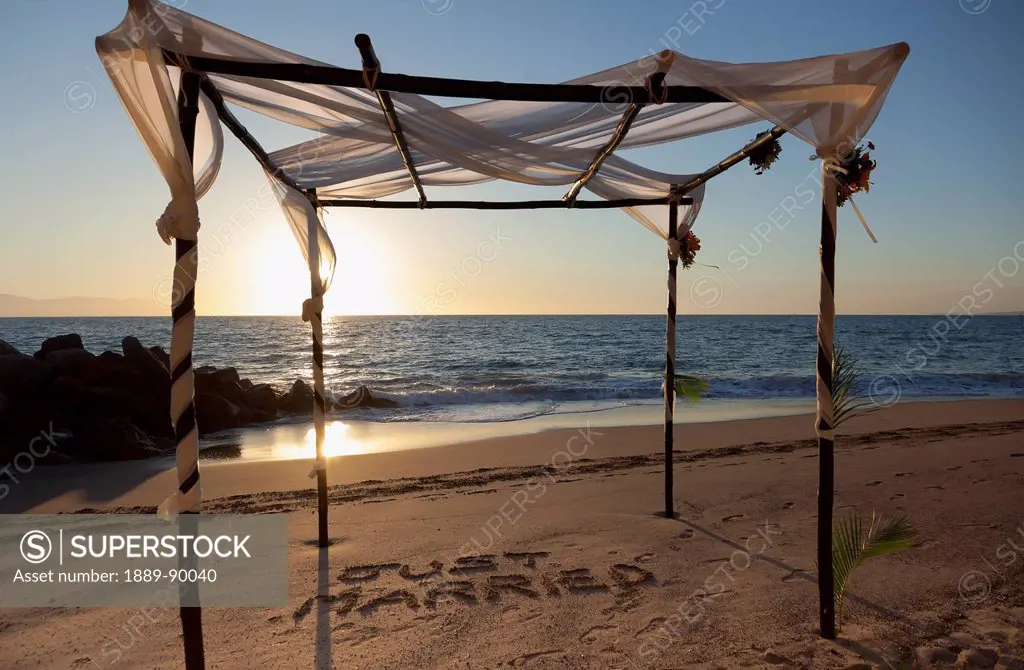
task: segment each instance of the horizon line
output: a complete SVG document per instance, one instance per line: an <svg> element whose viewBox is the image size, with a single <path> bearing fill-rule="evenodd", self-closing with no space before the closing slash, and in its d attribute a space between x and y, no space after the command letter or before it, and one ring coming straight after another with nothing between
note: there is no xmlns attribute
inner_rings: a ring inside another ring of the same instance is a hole
<svg viewBox="0 0 1024 670"><path fill-rule="evenodd" d="M479 317L620 317L643 316L665 316L664 312L624 313L490 313L434 314L399 313L389 314L323 314L327 318L386 318L409 317L452 318ZM119 315L77 314L63 315L0 315L0 319L39 319L86 318L107 319L154 318L169 318L170 314L141 314ZM795 313L679 313L677 317L772 317L817 316L817 312ZM865 313L837 313L836 317L929 316L946 316L946 313L938 312ZM197 314L197 318L300 318L299 314L239 314ZM970 318L984 316L1024 316L1024 310L969 314Z"/></svg>

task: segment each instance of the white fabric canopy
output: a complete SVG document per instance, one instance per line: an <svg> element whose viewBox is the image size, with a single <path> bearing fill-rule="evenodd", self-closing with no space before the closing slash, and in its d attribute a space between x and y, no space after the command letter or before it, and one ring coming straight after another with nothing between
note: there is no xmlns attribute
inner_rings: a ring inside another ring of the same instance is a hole
<svg viewBox="0 0 1024 670"><path fill-rule="evenodd" d="M734 102L647 105L640 112L619 149L643 147L763 121L774 122L812 145L822 157L835 154L839 145L855 145L871 126L910 47L903 43L863 51L787 62L736 64L699 60L675 52L664 84L700 86ZM612 135L625 109L623 102L603 104L495 101L445 107L417 94L391 94L417 170L425 186L461 185L501 179L530 184L568 187L586 170L597 152ZM221 75L209 75L227 101L280 120L324 133L324 137L272 152L271 159L303 189L315 188L321 198L380 198L413 188L374 93L360 89ZM192 56L215 56L260 63L325 64L271 46L153 0L130 0L128 14L118 27L97 39L97 50L135 125L171 187L173 202L192 199L182 183L182 150L171 86L174 68L165 67L160 48ZM601 198L660 197L693 175L654 172L613 154L587 184L586 188ZM567 82L611 87L639 84L658 67L657 59L652 57ZM196 165L205 166L197 173L206 189L216 173L221 149L219 137L202 148L197 141ZM646 208L629 213L661 237L667 237L665 208ZM696 204L680 213L680 235L691 227L704 192L692 192ZM217 125L205 103L200 111L199 134ZM839 107L845 122L837 131L828 125L834 108ZM771 86L786 86L785 92L772 92Z"/></svg>

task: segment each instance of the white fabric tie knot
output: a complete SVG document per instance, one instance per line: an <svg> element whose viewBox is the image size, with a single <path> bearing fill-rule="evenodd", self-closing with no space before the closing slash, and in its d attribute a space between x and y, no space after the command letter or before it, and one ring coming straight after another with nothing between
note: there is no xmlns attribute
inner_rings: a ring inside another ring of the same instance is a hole
<svg viewBox="0 0 1024 670"><path fill-rule="evenodd" d="M667 238L668 252L668 259L675 261L679 259L681 251L681 243L679 240L672 238Z"/></svg>
<svg viewBox="0 0 1024 670"><path fill-rule="evenodd" d="M822 169L823 177L827 174L835 175L836 174L848 174L848 172L833 155L822 159ZM851 194L847 198L851 204L859 220L872 242L877 244L878 241L869 226Z"/></svg>
<svg viewBox="0 0 1024 670"><path fill-rule="evenodd" d="M302 319L305 323L311 321L313 317L316 313L322 313L323 309L323 298L319 296L317 297L304 300L302 307Z"/></svg>
<svg viewBox="0 0 1024 670"><path fill-rule="evenodd" d="M167 206L156 222L156 227L160 236L164 243L170 245L173 239L181 239L196 240L200 226L197 209L193 211L181 211L183 207L172 200Z"/></svg>
<svg viewBox="0 0 1024 670"><path fill-rule="evenodd" d="M317 477L317 473L322 471L326 471L326 461L321 459L316 459L311 470L307 476L312 479Z"/></svg>

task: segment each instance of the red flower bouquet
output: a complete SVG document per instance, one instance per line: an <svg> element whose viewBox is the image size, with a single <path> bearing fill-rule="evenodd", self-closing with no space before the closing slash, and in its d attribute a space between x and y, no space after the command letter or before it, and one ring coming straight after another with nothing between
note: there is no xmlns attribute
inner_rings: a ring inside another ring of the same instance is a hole
<svg viewBox="0 0 1024 670"><path fill-rule="evenodd" d="M870 152L875 149L873 143L868 142L866 148L859 146L841 162L841 166L845 172L837 172L835 176L837 188L837 205L841 207L854 194L862 191L868 192L871 184L870 177L873 170L877 166L877 162L871 159Z"/></svg>

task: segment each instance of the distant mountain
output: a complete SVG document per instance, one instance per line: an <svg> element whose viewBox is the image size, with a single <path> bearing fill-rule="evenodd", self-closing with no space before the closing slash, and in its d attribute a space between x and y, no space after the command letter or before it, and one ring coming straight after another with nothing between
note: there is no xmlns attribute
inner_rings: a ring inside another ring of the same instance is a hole
<svg viewBox="0 0 1024 670"><path fill-rule="evenodd" d="M35 299L0 293L0 317L45 317L68 316L134 316L165 315L166 311L154 301L138 299L121 299L78 297L47 299Z"/></svg>

